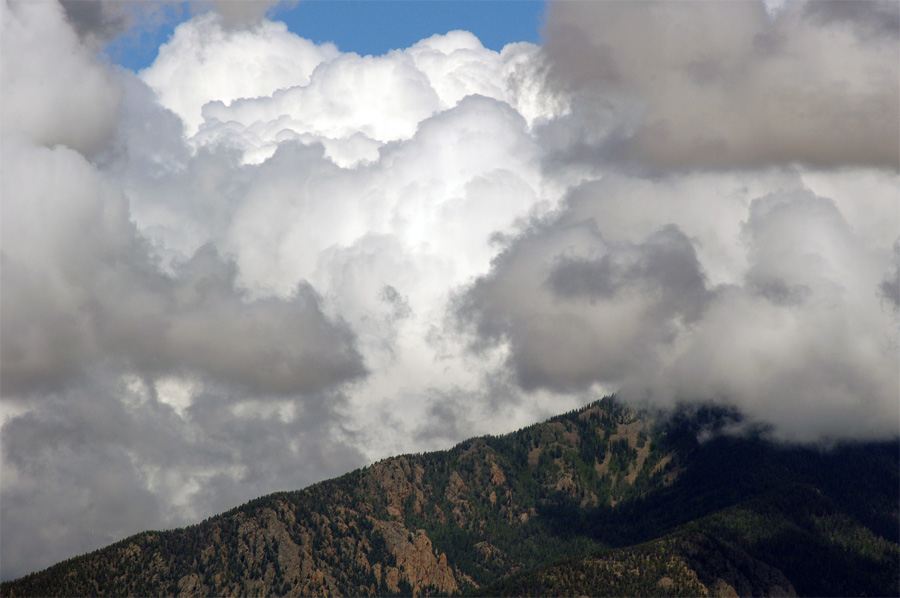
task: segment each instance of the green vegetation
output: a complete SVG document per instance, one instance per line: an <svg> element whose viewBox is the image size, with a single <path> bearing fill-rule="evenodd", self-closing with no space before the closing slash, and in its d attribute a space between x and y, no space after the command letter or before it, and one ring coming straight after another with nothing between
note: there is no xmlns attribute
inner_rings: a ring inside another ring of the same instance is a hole
<svg viewBox="0 0 900 598"><path fill-rule="evenodd" d="M262 497L197 525L165 532L146 532L1 586L2 595L436 595L472 593L486 595L689 595L737 593L741 595L897 595L900 578L898 507L900 459L898 442L833 447L827 450L775 445L759 434L731 435L720 433L738 419L737 414L714 408L683 410L669 416L631 411L609 398L508 435L474 438L446 451L392 458L305 489Z"/></svg>

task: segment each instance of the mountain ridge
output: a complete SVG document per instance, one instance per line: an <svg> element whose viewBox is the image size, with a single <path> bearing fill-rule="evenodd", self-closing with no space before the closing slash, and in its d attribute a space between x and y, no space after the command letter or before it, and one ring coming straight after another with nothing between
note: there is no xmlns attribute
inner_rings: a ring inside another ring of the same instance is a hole
<svg viewBox="0 0 900 598"><path fill-rule="evenodd" d="M610 397L508 434L471 438L445 451L392 457L300 490L269 494L189 527L159 532L144 532L0 586L3 595L447 595L485 591L495 595L539 592L562 595L605 592L684 594L810 594L897 593L899 443L872 443L821 450L773 444L753 430L740 437L723 433L741 419L736 412L707 406L681 410L669 415L630 409ZM867 577L814 583L807 572L816 565L791 554L784 539L753 535L759 525L823 547L817 554L827 564L843 563L843 552L870 556ZM593 579L551 584L542 575L556 567L595 572ZM652 568L620 565L637 562L654 563ZM620 575L598 586L618 566ZM781 555L774 562L765 551Z"/></svg>

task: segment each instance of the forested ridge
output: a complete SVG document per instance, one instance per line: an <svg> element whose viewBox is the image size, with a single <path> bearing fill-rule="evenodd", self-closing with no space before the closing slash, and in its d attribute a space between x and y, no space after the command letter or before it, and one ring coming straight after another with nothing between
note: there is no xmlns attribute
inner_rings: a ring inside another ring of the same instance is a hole
<svg viewBox="0 0 900 598"><path fill-rule="evenodd" d="M719 408L685 408L666 415L628 409L611 397L507 435L472 438L447 451L394 457L304 489L265 496L198 524L177 530L146 532L2 585L2 595L179 595L184 596L305 595L898 595L900 591L900 549L898 545L900 445L897 441L821 448L778 445L758 433L727 434L741 416Z"/></svg>

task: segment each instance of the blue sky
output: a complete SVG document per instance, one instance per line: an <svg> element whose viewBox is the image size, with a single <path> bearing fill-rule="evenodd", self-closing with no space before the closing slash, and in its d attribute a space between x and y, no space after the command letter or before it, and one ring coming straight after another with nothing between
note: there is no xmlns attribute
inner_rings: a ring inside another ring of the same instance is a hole
<svg viewBox="0 0 900 598"><path fill-rule="evenodd" d="M499 51L506 44L519 41L539 43L546 5L538 0L402 0L376 1L354 0L331 1L327 0L304 0L295 5L281 4L269 12L269 19L285 22L293 33L318 43L333 42L344 52L380 55L392 49L408 47L418 41L435 34L460 29L474 33L485 47ZM145 23L111 43L105 50L111 61L136 72L152 63L160 45L166 42L177 24L190 17L190 11L182 6L169 6L154 24Z"/></svg>

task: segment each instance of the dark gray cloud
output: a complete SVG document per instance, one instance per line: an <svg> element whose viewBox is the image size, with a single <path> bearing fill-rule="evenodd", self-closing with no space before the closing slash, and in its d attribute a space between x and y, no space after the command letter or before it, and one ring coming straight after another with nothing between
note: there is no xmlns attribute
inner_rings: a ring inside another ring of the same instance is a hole
<svg viewBox="0 0 900 598"><path fill-rule="evenodd" d="M547 388L560 391L582 391L595 383L619 384L639 369L645 369L655 362L658 349L672 340L676 329L697 319L702 313L710 294L690 239L673 223L637 242L608 243L593 220L572 221L564 211L561 218L537 225L495 262L492 274L479 280L462 300L458 312L459 319L476 330L480 338L489 343L510 342L510 364L525 389Z"/></svg>
<svg viewBox="0 0 900 598"><path fill-rule="evenodd" d="M613 254L606 253L601 259L577 259L562 257L549 274L547 282L556 295L569 299L610 300L630 286L641 286L643 293L660 293L690 320L696 319L702 311L708 299L705 278L700 269L696 254L690 241L678 227L670 224L649 237L645 244L626 248Z"/></svg>
<svg viewBox="0 0 900 598"><path fill-rule="evenodd" d="M671 222L637 242L611 239L618 225L635 216L663 223L671 214L645 212L654 192L679 205L679 181L664 177L648 186L645 180L610 177L600 183L589 183L575 190L559 212L512 241L489 275L479 279L459 301L457 314L462 325L474 333L474 349L509 346L508 366L524 390L580 391L597 384L620 389L621 397L671 406L682 400L726 401L781 436L795 440L850 437L888 437L896 435L897 360L896 321L882 299L886 286L882 266L889 257L880 249L877 259L842 214L836 202L801 188L753 197L744 189L743 219L728 248L734 255L725 262L742 264L729 280L710 283L696 247L713 245L716 236L729 231L705 232L701 214L678 213L675 220L701 234L691 237ZM618 203L618 220L604 219L610 204L625 197L631 205ZM702 205L718 202L715 190ZM715 261L704 252L704 261L712 267Z"/></svg>
<svg viewBox="0 0 900 598"><path fill-rule="evenodd" d="M253 393L286 394L317 391L366 373L349 328L323 314L316 291L301 283L290 297L249 299L236 286L236 266L222 260L212 247L203 247L171 275L160 273L130 220L127 204L120 194L105 188L84 160L72 151L4 145L2 190L9 199L5 203L2 285L5 298L0 314L3 327L2 390L7 397L60 388L76 374L84 375L96 361L117 361L146 374L186 373L226 380ZM56 231L51 236L30 235L33 226ZM47 214L44 209L52 203L59 208Z"/></svg>
<svg viewBox="0 0 900 598"><path fill-rule="evenodd" d="M66 18L73 27L78 35L90 45L99 47L126 32L134 24L135 10L135 5L130 3L95 0L59 0L65 12Z"/></svg>
<svg viewBox="0 0 900 598"><path fill-rule="evenodd" d="M281 0L195 0L196 7L201 8L209 6L222 17L223 23L227 28L236 29L256 25L264 18L266 14L279 4Z"/></svg>
<svg viewBox="0 0 900 598"><path fill-rule="evenodd" d="M166 21L180 20L184 15L184 5L188 4L193 12L213 11L220 17L223 25L230 30L249 28L259 24L263 18L280 4L281 0L196 0L186 3L175 0L164 0L152 2L127 2L119 0L59 0L67 20L85 45L95 50L102 50L104 45L123 35L139 35L144 31L156 28Z"/></svg>
<svg viewBox="0 0 900 598"><path fill-rule="evenodd" d="M900 163L900 69L897 58L900 47L900 5L894 2L789 2L772 18L761 2L700 2L687 3L641 2L560 2L549 5L544 52L549 65L548 82L570 96L573 109L568 119L553 126L566 128L587 161L599 155L608 160L667 168L734 168L798 162L824 168L853 164L897 168ZM602 119L585 119L582 105L604 107L608 114ZM596 133L615 126L616 136ZM567 161L577 157L569 143Z"/></svg>
<svg viewBox="0 0 900 598"><path fill-rule="evenodd" d="M893 265L890 272L881 283L880 288L883 295L892 305L894 309L900 311L900 239L894 245L894 254Z"/></svg>
<svg viewBox="0 0 900 598"><path fill-rule="evenodd" d="M808 2L803 5L804 15L824 24L833 25L848 25L858 28L860 35L875 35L884 36L890 39L895 39L900 33L900 12L896 2L889 0L871 0L864 2L860 2L852 0L832 0L827 2Z"/></svg>

